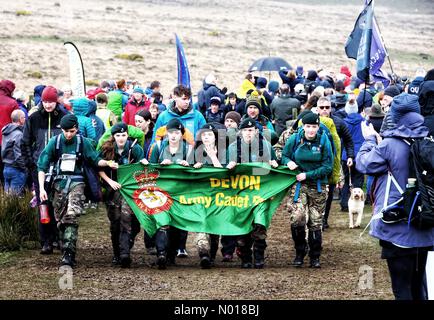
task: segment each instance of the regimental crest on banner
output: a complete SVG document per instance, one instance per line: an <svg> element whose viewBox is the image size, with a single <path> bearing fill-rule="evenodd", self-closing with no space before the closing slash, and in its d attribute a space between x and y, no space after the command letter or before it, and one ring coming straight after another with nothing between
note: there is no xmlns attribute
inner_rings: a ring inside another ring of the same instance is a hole
<svg viewBox="0 0 434 320"><path fill-rule="evenodd" d="M133 195L133 199L138 207L147 214L150 215L156 214L161 212L169 210L173 203L173 199L170 197L169 193L160 188L156 184L157 180L160 174L157 169L149 168L144 168L146 169L134 172L133 177L137 182L139 190L138 188Z"/></svg>

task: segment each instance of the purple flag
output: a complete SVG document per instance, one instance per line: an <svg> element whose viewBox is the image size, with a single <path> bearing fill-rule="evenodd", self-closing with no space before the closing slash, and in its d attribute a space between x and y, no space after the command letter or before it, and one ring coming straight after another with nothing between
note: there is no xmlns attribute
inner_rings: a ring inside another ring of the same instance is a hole
<svg viewBox="0 0 434 320"><path fill-rule="evenodd" d="M180 40L177 35L175 33L176 39L177 60L178 74L178 83L179 85L183 85L189 88L190 88L190 76L187 61L185 55L183 46Z"/></svg>
<svg viewBox="0 0 434 320"><path fill-rule="evenodd" d="M375 80L382 81L386 87L390 81L385 73L381 69L382 66L387 56L388 55L381 37L374 13L372 21L372 32L370 48L370 53L369 72ZM363 20L364 16L363 12L359 16L355 24L354 28L347 41L345 48L346 53L349 58L357 59L357 56L360 45L362 39L363 31L359 24L360 21ZM369 5L370 1L369 0L365 0L365 8Z"/></svg>
<svg viewBox="0 0 434 320"><path fill-rule="evenodd" d="M376 74L380 69L384 62L387 55L387 51L386 50L383 42L381 38L380 34L376 20L374 15L372 33L371 49L370 71L371 74Z"/></svg>

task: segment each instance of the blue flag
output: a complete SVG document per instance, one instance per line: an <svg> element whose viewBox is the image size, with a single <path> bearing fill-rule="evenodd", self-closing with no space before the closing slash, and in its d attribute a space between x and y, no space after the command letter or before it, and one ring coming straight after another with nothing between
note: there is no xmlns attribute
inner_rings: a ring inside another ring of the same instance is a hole
<svg viewBox="0 0 434 320"><path fill-rule="evenodd" d="M358 49L357 56L357 74L358 78L365 81L369 80L370 60L370 54L372 39L372 26L373 14L372 1L365 8L359 17L358 22L358 27L362 29L361 37Z"/></svg>
<svg viewBox="0 0 434 320"><path fill-rule="evenodd" d="M187 61L185 55L183 46L180 40L176 34L175 33L176 41L177 58L178 78L178 85L183 85L189 88L191 87L190 84L190 76Z"/></svg>
<svg viewBox="0 0 434 320"><path fill-rule="evenodd" d="M373 11L373 1L366 0L364 9L360 14L348 39L345 46L345 51L348 58L358 59L357 68L358 77L362 80L366 80L368 76L368 71L374 78L379 80L386 84L389 80L383 76L385 75L380 69L384 62L387 55L385 47L380 35L379 29L376 22ZM368 64L370 68L366 68Z"/></svg>

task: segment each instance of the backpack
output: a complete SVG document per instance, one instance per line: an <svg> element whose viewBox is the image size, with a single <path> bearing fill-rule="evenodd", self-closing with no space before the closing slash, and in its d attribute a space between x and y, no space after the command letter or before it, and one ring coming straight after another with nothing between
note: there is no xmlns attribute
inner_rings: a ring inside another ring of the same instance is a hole
<svg viewBox="0 0 434 320"><path fill-rule="evenodd" d="M409 213L412 214L409 218L413 226L420 229L428 229L434 227L434 140L432 136L423 138L414 141L411 146L411 159L410 165L414 171L416 180L416 186L419 197L417 204L417 210Z"/></svg>
<svg viewBox="0 0 434 320"><path fill-rule="evenodd" d="M95 169L84 160L83 151L83 137L80 135L76 135L77 139L76 153L77 159L77 164L81 166L82 172L85 182L85 190L84 192L88 199L93 202L98 202L102 201L102 191L99 176ZM55 158L54 162L56 163L56 172L59 173L60 163L60 158L62 154L61 134L56 136L55 153Z"/></svg>
<svg viewBox="0 0 434 320"><path fill-rule="evenodd" d="M394 178L389 171L389 177L402 195L400 199L394 203L383 208L383 214L382 221L385 223L396 223L402 221L406 221L411 225L420 230L429 229L434 227L434 141L433 137L426 137L423 139L417 139L411 142L406 140L404 141L410 145L409 174L408 179L414 178L416 182L414 186L407 185L405 190L401 189ZM389 190L386 190L386 195L388 195Z"/></svg>

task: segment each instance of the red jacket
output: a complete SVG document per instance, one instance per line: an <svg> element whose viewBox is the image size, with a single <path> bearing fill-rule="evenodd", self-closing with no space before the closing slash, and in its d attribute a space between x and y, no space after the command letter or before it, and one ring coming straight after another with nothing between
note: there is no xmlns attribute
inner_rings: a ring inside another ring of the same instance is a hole
<svg viewBox="0 0 434 320"><path fill-rule="evenodd" d="M2 136L1 130L8 124L11 123L11 114L14 110L19 109L18 103L11 97L13 92L15 89L15 85L12 81L8 80L1 80L0 83L0 144L1 146Z"/></svg>
<svg viewBox="0 0 434 320"><path fill-rule="evenodd" d="M144 109L148 111L151 103L144 95L144 97L140 103L136 103L138 102L134 99L134 97L130 99L125 107L123 118L122 117L123 122L129 125L135 126L135 117L136 113Z"/></svg>

